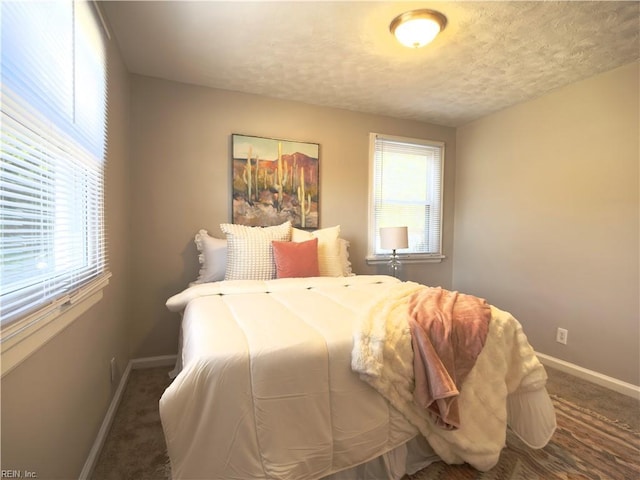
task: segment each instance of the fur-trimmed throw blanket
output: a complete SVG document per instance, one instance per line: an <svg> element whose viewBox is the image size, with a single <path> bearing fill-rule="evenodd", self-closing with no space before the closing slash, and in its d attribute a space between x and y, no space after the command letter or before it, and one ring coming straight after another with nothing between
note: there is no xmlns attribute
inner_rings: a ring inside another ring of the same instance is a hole
<svg viewBox="0 0 640 480"><path fill-rule="evenodd" d="M430 413L414 402L414 358L409 321L409 303L413 296L430 287L411 282L393 284L383 297L374 302L356 322L352 355L352 369L378 391L418 429L439 456L447 463L468 463L479 470L487 471L495 465L505 444L507 423L526 444L533 448L542 448L552 436L556 426L553 406L545 389L546 373L518 322L508 313L490 306L491 318L483 347L460 389L457 399L459 410L459 428L451 430L440 428Z"/></svg>
<svg viewBox="0 0 640 480"><path fill-rule="evenodd" d="M421 288L409 297L409 320L414 358L413 362L415 379L414 400L418 405L432 413L435 423L443 428L453 429L461 427L457 399L461 385L472 368L483 347L487 335L491 311L486 301L477 297L439 288Z"/></svg>

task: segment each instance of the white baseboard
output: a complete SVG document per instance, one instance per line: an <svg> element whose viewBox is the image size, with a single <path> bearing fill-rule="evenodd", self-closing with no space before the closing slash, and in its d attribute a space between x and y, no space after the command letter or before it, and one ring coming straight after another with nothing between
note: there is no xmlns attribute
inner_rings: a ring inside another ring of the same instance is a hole
<svg viewBox="0 0 640 480"><path fill-rule="evenodd" d="M95 440L79 476L79 480L89 480L93 473L96 464L109 432L124 392L126 386L128 382L131 370L175 365L177 355L162 356L133 359L129 361L111 401Z"/></svg>
<svg viewBox="0 0 640 480"><path fill-rule="evenodd" d="M132 369L138 369L151 368L163 366L174 366L176 362L177 355L166 355L162 356L148 357L143 358L133 359L130 362Z"/></svg>
<svg viewBox="0 0 640 480"><path fill-rule="evenodd" d="M640 387L599 373L559 359L543 354L536 352L537 358L545 365L575 376L582 379L636 399L640 399Z"/></svg>
<svg viewBox="0 0 640 480"><path fill-rule="evenodd" d="M129 377L131 369L131 362L129 362L121 378L102 423L95 440L79 476L79 480L88 480L92 475L97 461L114 419Z"/></svg>

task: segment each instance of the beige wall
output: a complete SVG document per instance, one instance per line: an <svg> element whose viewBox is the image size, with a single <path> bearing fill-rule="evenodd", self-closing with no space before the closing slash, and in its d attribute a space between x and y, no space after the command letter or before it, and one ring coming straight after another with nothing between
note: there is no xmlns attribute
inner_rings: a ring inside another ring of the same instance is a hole
<svg viewBox="0 0 640 480"><path fill-rule="evenodd" d="M110 269L113 275L101 301L8 374L1 381L1 469L34 471L40 479L70 479L78 477L102 422L118 382L110 384L110 358L117 356L120 376L130 358L126 316L126 293L128 289L128 248L129 220L127 200L128 182L128 129L129 77L115 50L110 47L109 54L110 81L108 147L105 185L106 219Z"/></svg>
<svg viewBox="0 0 640 480"><path fill-rule="evenodd" d="M368 133L374 132L446 141L444 240L445 253L450 255L452 244L453 186L455 158L455 130L451 128L277 100L251 95L194 86L134 75L132 79L131 183L132 239L132 287L133 357L176 353L179 317L167 311L164 304L168 297L180 291L198 275L197 254L193 240L194 233L203 228L220 236L219 223L230 222L230 135L236 133L320 143L321 227L341 224L343 236L351 241L351 259L357 273L376 273L375 268L366 266L368 167ZM450 286L452 265L449 258L440 264L412 265L407 278L431 284Z"/></svg>
<svg viewBox="0 0 640 480"><path fill-rule="evenodd" d="M521 322L533 346L538 351L636 385L640 384L639 253L639 84L637 63L591 78L477 121L458 129L457 136L454 288L486 297L492 303L513 313ZM554 342L557 327L568 328L568 345Z"/></svg>

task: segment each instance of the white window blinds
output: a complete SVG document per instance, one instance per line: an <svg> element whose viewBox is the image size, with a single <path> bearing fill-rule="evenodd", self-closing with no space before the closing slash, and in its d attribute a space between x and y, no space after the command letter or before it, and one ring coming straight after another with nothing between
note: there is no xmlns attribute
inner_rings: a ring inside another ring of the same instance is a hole
<svg viewBox="0 0 640 480"><path fill-rule="evenodd" d="M0 318L3 326L48 305L66 302L75 291L106 271L106 258L104 232L103 181L106 122L106 79L105 50L101 27L90 2L57 1L53 2L1 2L2 68L0 196Z"/></svg>
<svg viewBox="0 0 640 480"><path fill-rule="evenodd" d="M371 176L371 186L370 237L369 254L374 256L390 253L380 247L380 227L408 226L409 248L398 251L399 254L409 254L413 257L424 257L441 256L442 182L444 143L376 134L371 134L370 160Z"/></svg>

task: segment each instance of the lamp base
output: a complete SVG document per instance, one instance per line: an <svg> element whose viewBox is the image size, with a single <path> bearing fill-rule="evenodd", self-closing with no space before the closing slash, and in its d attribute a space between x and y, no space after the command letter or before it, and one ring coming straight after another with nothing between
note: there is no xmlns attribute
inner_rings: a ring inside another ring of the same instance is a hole
<svg viewBox="0 0 640 480"><path fill-rule="evenodd" d="M396 253L395 249L394 249L391 257L387 265L389 274L390 275L398 279L401 271L401 263Z"/></svg>

